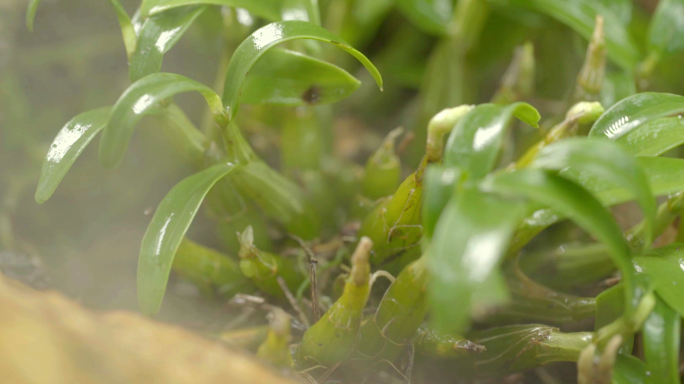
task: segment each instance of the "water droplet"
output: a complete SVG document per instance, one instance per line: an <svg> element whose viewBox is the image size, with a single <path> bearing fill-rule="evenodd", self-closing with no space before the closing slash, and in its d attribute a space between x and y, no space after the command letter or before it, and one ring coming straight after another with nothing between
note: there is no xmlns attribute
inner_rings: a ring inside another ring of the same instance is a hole
<svg viewBox="0 0 684 384"><path fill-rule="evenodd" d="M651 372L650 371L646 371L645 375L646 373L646 376L650 376L651 374Z"/></svg>

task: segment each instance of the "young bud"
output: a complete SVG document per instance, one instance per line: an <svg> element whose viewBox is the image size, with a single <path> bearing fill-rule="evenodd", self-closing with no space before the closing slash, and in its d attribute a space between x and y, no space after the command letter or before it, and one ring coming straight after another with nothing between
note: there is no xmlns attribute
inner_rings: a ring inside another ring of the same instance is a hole
<svg viewBox="0 0 684 384"><path fill-rule="evenodd" d="M291 291L296 291L304 280L304 276L298 271L294 260L284 258L278 255L262 251L255 247L253 243L254 237L252 226L248 226L243 233L236 233L240 244L240 249L238 255L241 259L240 264L240 268L243 274L253 280L259 289L268 294L277 298L285 298L284 293L277 280L278 276L282 277Z"/></svg>
<svg viewBox="0 0 684 384"><path fill-rule="evenodd" d="M319 365L326 367L330 367L349 358L356 341L364 308L368 299L369 293L370 266L368 262L369 254L373 244L369 238L362 238L359 243L352 257L352 269L346 281L343 294L321 318L320 320L306 331L298 348L296 362L298 369L304 369Z"/></svg>
<svg viewBox="0 0 684 384"><path fill-rule="evenodd" d="M426 150L426 155L429 162L441 162L443 154L444 146L443 138L447 134L451 132L460 118L466 115L475 106L471 105L464 105L456 107L444 109L435 115L429 122L428 127Z"/></svg>
<svg viewBox="0 0 684 384"><path fill-rule="evenodd" d="M606 58L606 48L604 30L604 21L602 15L597 15L593 34L588 46L585 60L581 70L577 78L577 87L575 99L580 100L596 100L603 86L605 76Z"/></svg>
<svg viewBox="0 0 684 384"><path fill-rule="evenodd" d="M290 352L289 345L291 338L291 316L279 308L275 308L269 315L269 325L266 339L259 347L257 353L258 357L267 361L278 367L293 367L294 363Z"/></svg>
<svg viewBox="0 0 684 384"><path fill-rule="evenodd" d="M491 102L499 104L509 104L523 99L530 96L534 92L535 76L535 68L534 47L531 42L527 42L522 46L516 47L513 58L502 79L501 85L493 97Z"/></svg>

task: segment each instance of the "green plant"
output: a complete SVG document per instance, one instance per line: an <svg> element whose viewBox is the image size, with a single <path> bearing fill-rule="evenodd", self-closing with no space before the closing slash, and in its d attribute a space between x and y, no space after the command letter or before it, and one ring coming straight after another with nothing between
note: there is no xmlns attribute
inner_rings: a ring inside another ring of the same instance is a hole
<svg viewBox="0 0 684 384"><path fill-rule="evenodd" d="M117 0L110 0L116 11L128 55L131 84L114 105L79 114L61 129L44 162L35 198L39 204L48 200L77 158L100 131L99 161L108 169L119 165L138 123L147 115L158 118L180 153L198 172L177 183L160 203L142 240L136 277L140 310L151 317L160 310L172 268L210 294L264 294L272 310L271 327L233 336L241 339L247 333L262 341L257 355L322 383L332 377L352 383L371 373L379 379L431 381L430 372L442 372L450 377L487 380L561 361L577 362L579 383L679 383L680 323L684 310L684 283L679 244L684 238L666 239L663 233L681 216L684 185L684 159L658 157L684 143L681 115L684 111L684 97L670 93L636 92L635 81L641 86L650 79L662 59L682 51L684 3L679 0L661 0L650 23L645 56L625 25L632 15L631 1L497 0L396 0L397 8L422 32L412 31L418 46L424 33L435 38L418 85L405 52L397 47L377 61L389 70L392 85L407 83L420 90L411 113L417 144L405 156L414 171L400 184L401 167L394 141L401 131L391 131L369 160L361 177L352 163L330 154L330 105L353 95L362 82L330 60L353 66L338 54L344 50L362 65L382 91L384 81L375 65L353 46L364 43L391 14L394 2L383 0L327 0L325 18L345 39L323 27L317 0L144 0L131 20ZM542 114L528 102L534 91L535 60L530 42L519 48L491 102L474 105L478 67L471 56L486 35L486 20L508 12L532 23L542 13L590 40L582 69L570 88L552 84L564 92L558 107L541 125L543 134L508 131L518 121L538 129ZM219 73L219 91L181 75L160 72L163 57L202 13L217 5L239 8L269 22L259 29L225 21L227 59ZM239 127L271 119L282 121L280 171L248 142ZM206 198L206 214L231 218L218 226L230 257L194 243L185 236ZM172 99L176 94L198 91L206 101L214 122L199 130ZM644 219L625 232L608 208L634 200ZM561 332L557 327L596 317L594 331ZM288 349L294 319L306 327L293 354ZM352 262L348 276L332 280L329 274L348 261ZM341 235L349 221L361 221L352 241ZM317 266L312 243L333 255ZM595 285L608 276L619 277L619 284L607 290ZM372 287L380 276L390 277L391 285L382 293ZM551 252L544 239L552 246L572 241L573 251ZM32 0L26 18L31 29L39 1ZM283 252L294 244L303 246L298 259ZM643 338L642 351L632 348L637 333ZM282 311L289 301L294 318ZM559 383L575 379L558 373ZM670 195L659 207L656 198ZM578 294L593 283L587 296Z"/></svg>

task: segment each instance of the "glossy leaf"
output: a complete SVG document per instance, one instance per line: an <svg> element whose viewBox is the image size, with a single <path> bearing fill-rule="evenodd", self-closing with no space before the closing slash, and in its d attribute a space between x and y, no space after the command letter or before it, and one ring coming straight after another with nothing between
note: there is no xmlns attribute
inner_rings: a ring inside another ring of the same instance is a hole
<svg viewBox="0 0 684 384"><path fill-rule="evenodd" d="M226 105L230 118L234 117L240 102L240 97L244 87L245 79L257 60L270 48L280 43L296 39L312 39L334 44L357 58L368 70L382 90L382 79L376 68L363 54L351 47L339 37L323 28L308 22L292 20L273 23L261 28L248 37L234 52L227 71L223 100Z"/></svg>
<svg viewBox="0 0 684 384"><path fill-rule="evenodd" d="M142 26L135 50L129 61L129 75L131 82L135 82L141 78L150 74L159 72L161 70L163 55L173 47L195 20L207 7L205 6L193 6L170 10L162 14L153 16L147 19Z"/></svg>
<svg viewBox="0 0 684 384"><path fill-rule="evenodd" d="M653 158L637 158L637 161L647 176L649 185L653 195L660 196L680 191L684 188L684 160L680 159L655 157ZM609 206L626 202L633 198L632 194L623 188L603 178L597 177L587 172L578 172L569 169L562 172L563 176L576 182L597 196L597 197L604 205Z"/></svg>
<svg viewBox="0 0 684 384"><path fill-rule="evenodd" d="M625 22L608 7L600 1L592 0L495 0L495 2L505 5L520 7L548 15L573 29L589 41L593 32L596 15L601 15L604 19L604 30L608 57L625 70L633 70L639 61L640 55L637 46L630 36Z"/></svg>
<svg viewBox="0 0 684 384"><path fill-rule="evenodd" d="M44 160L35 196L36 203L41 204L50 198L65 175L86 147L92 140L108 123L111 107L104 107L80 114L68 122L60 131L54 140Z"/></svg>
<svg viewBox="0 0 684 384"><path fill-rule="evenodd" d="M644 355L649 373L648 379L651 384L680 384L679 369L679 354L681 317L677 312L672 309L658 297L657 302L655 307L646 320L643 326L643 335Z"/></svg>
<svg viewBox="0 0 684 384"><path fill-rule="evenodd" d="M106 167L114 167L119 164L125 153L134 129L139 120L160 102L179 93L193 91L199 92L207 101L217 121L226 121L221 101L218 95L210 88L195 81L179 75L167 73L155 73L142 78L130 86L122 95L113 107L108 124L104 131L100 145L99 157L102 164Z"/></svg>
<svg viewBox="0 0 684 384"><path fill-rule="evenodd" d="M452 131L447 141L444 156L444 164L448 166L457 166L465 173L464 177L479 180L486 176L494 167L501 148L505 130L513 116L532 126L537 127L540 116L537 110L526 103L515 103L510 105L503 106L494 104L483 104L477 106L460 119Z"/></svg>
<svg viewBox="0 0 684 384"><path fill-rule="evenodd" d="M684 317L684 302L682 299L684 296L684 244L678 243L674 243L669 245L652 250L645 254L634 259L635 268L640 272L652 276L656 291L659 297L673 309Z"/></svg>
<svg viewBox="0 0 684 384"><path fill-rule="evenodd" d="M140 12L142 16L153 15L175 8L191 5L202 5L200 4L227 6L245 9L256 16L264 18L271 21L275 21L280 19L281 0L143 0L140 8Z"/></svg>
<svg viewBox="0 0 684 384"><path fill-rule="evenodd" d="M441 331L461 333L469 322L473 294L478 290L485 288L485 284L493 273L499 273L497 268L508 247L509 242L522 214L522 204L503 200L482 193L475 188L470 188L448 203L437 224L428 253L428 265L431 275L429 290L429 296L432 308L432 319L436 328Z"/></svg>
<svg viewBox="0 0 684 384"><path fill-rule="evenodd" d="M460 170L456 167L446 167L433 164L428 166L424 178L423 220L423 232L428 238L432 236L435 227L439 218L448 202L454 194L457 182L461 175Z"/></svg>
<svg viewBox="0 0 684 384"><path fill-rule="evenodd" d="M646 364L641 360L635 356L620 354L617 357L613 372L613 384L646 384L647 372Z"/></svg>
<svg viewBox="0 0 684 384"><path fill-rule="evenodd" d="M633 313L638 303L634 298L640 296L634 275L634 271L631 261L631 252L619 226L610 213L593 195L578 185L564 178L544 171L533 169L524 169L513 172L497 175L486 181L485 188L506 195L523 196L533 201L547 206L564 216L569 218L582 228L607 246L613 260L622 273L622 278L627 288L626 301L626 312L628 317Z"/></svg>
<svg viewBox="0 0 684 384"><path fill-rule="evenodd" d="M276 104L293 106L306 105L319 105L331 103L344 99L360 87L361 82L344 70L334 65L294 51L279 49L272 49L265 52L259 61L255 63L245 80L241 97L241 102L248 104Z"/></svg>
<svg viewBox="0 0 684 384"><path fill-rule="evenodd" d="M402 13L407 18L418 28L426 33L439 36L447 35L448 31L448 26L453 13L453 8L451 0L396 0L397 6Z"/></svg>
<svg viewBox="0 0 684 384"><path fill-rule="evenodd" d="M633 157L621 149L619 145L606 140L594 140L583 138L571 138L547 146L541 150L531 165L533 167L560 171L567 168L592 174L599 179L609 181L626 189L637 200L643 212L647 228L647 232L644 244L645 248L649 247L653 239L652 234L656 213L656 202L649 185L647 176Z"/></svg>
<svg viewBox="0 0 684 384"><path fill-rule="evenodd" d="M637 94L627 98L619 102L610 108L596 121L589 134L590 137L605 137L615 140L624 136L641 125L655 119L684 112L684 97L677 95L665 93L646 92Z"/></svg>
<svg viewBox="0 0 684 384"><path fill-rule="evenodd" d="M130 57L135 49L136 41L136 34L129 16L118 0L108 0L114 8L122 33L124 42L128 56ZM29 30L33 32L34 21L36 12L41 0L30 0L29 3L26 16L26 23Z"/></svg>
<svg viewBox="0 0 684 384"><path fill-rule="evenodd" d="M684 0L660 0L651 20L648 35L649 48L662 52L673 53L678 52L684 49Z"/></svg>
<svg viewBox="0 0 684 384"><path fill-rule="evenodd" d="M147 315L153 315L157 313L162 303L174 257L179 246L206 195L215 183L233 170L235 166L229 163L215 165L185 179L172 188L158 207L149 225L142 241L138 263L137 280L138 300L141 311Z"/></svg>
<svg viewBox="0 0 684 384"><path fill-rule="evenodd" d="M658 156L684 143L684 119L680 115L672 117L664 117L649 121L632 130L628 133L617 140L627 151L637 156Z"/></svg>

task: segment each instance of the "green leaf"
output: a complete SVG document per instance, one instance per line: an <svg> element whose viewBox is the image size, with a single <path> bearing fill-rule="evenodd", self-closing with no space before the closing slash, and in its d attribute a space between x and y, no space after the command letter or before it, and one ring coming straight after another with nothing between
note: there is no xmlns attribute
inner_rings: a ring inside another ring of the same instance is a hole
<svg viewBox="0 0 684 384"><path fill-rule="evenodd" d="M647 364L647 368L650 373L648 377L648 382L655 384L680 384L679 369L679 357L680 329L681 319L679 314L668 306L660 297L657 297L657 301L655 307L646 320L643 326L643 334L644 356Z"/></svg>
<svg viewBox="0 0 684 384"><path fill-rule="evenodd" d="M129 76L132 83L147 75L161 71L163 55L174 46L181 37L195 20L207 7L205 6L191 6L171 10L162 14L153 16L147 19L142 26L135 50L129 61Z"/></svg>
<svg viewBox="0 0 684 384"><path fill-rule="evenodd" d="M30 0L28 6L26 14L26 25L29 30L29 31L33 32L34 22L36 13L41 0Z"/></svg>
<svg viewBox="0 0 684 384"><path fill-rule="evenodd" d="M509 242L522 214L522 204L499 199L493 196L482 193L475 188L470 188L449 202L437 224L428 253L428 264L431 275L429 290L429 296L433 310L432 319L436 328L441 331L458 333L464 330L470 318L469 309L473 303L472 298L477 290L479 296L489 296L482 289L493 273L497 273L499 264L508 247Z"/></svg>
<svg viewBox="0 0 684 384"><path fill-rule="evenodd" d="M684 317L684 302L682 299L684 296L684 244L678 243L674 243L663 247L652 250L645 254L634 259L634 263L637 270L651 276L658 296L673 309Z"/></svg>
<svg viewBox="0 0 684 384"><path fill-rule="evenodd" d="M673 117L664 117L649 121L632 130L628 133L618 139L618 142L629 152L637 156L658 156L684 143L684 120L681 115Z"/></svg>
<svg viewBox="0 0 684 384"><path fill-rule="evenodd" d="M657 157L651 158L637 158L637 161L648 178L648 183L654 196L661 196L680 191L684 189L684 160L672 158L661 158ZM591 173L585 172L579 172L569 169L562 172L563 176L576 182L597 196L603 205L610 206L630 201L634 196L630 192L606 179L597 177Z"/></svg>
<svg viewBox="0 0 684 384"><path fill-rule="evenodd" d="M319 105L333 103L347 97L360 87L360 81L344 70L334 65L294 51L279 49L271 49L264 53L261 59L255 63L245 80L241 97L241 102L248 104L276 104L293 106L306 105Z"/></svg>
<svg viewBox="0 0 684 384"><path fill-rule="evenodd" d="M604 19L604 30L608 57L625 70L631 71L639 63L640 55L637 46L630 36L625 22L609 8L600 2L595 0L489 0L496 3L524 8L550 16L573 29L589 41L593 32L596 15L601 15Z"/></svg>
<svg viewBox="0 0 684 384"><path fill-rule="evenodd" d="M170 190L158 207L149 225L142 241L138 263L137 280L137 286L139 307L144 314L151 315L158 313L162 303L174 257L179 246L206 195L215 183L233 170L235 166L231 163L217 164L198 173L184 179Z"/></svg>
<svg viewBox="0 0 684 384"><path fill-rule="evenodd" d="M649 25L648 40L650 49L662 52L673 53L678 52L684 49L684 0L660 0Z"/></svg>
<svg viewBox="0 0 684 384"><path fill-rule="evenodd" d="M129 16L118 0L109 0L115 10L122 33L124 42L128 56L130 57L135 49L136 41L136 35ZM37 10L41 0L30 0L29 3L26 16L26 20L27 28L31 31L33 31L34 21Z"/></svg>
<svg viewBox="0 0 684 384"><path fill-rule="evenodd" d="M111 107L104 107L80 114L68 122L60 131L54 140L44 160L35 196L36 203L41 204L50 198L65 175L89 143L108 123Z"/></svg>
<svg viewBox="0 0 684 384"><path fill-rule="evenodd" d="M649 248L653 239L652 234L657 209L655 199L649 185L647 176L640 166L637 160L620 148L618 144L605 140L595 140L584 138L572 138L554 143L543 148L531 164L532 167L555 170L559 171L568 168L578 171L582 171L594 175L597 179L606 180L624 188L635 198L640 205L644 216L647 228L644 243L645 248Z"/></svg>
<svg viewBox="0 0 684 384"><path fill-rule="evenodd" d="M439 36L446 36L448 33L448 28L453 12L453 6L451 0L396 0L397 7L409 21L422 31L428 34Z"/></svg>
<svg viewBox="0 0 684 384"><path fill-rule="evenodd" d="M378 85L382 90L382 80L381 76L375 67L363 54L351 47L339 37L323 28L308 22L292 20L273 23L265 26L255 32L242 42L233 54L227 72L223 100L226 105L230 118L234 117L237 112L246 77L258 59L270 48L280 43L296 39L312 39L334 44L354 56L364 65L374 78Z"/></svg>
<svg viewBox="0 0 684 384"><path fill-rule="evenodd" d="M622 273L622 280L627 287L626 302L626 312L628 319L634 312L639 300L632 300L641 296L634 274L634 269L631 262L631 251L623 236L620 228L608 210L589 192L573 182L560 176L536 169L524 169L509 173L499 174L485 181L484 188L506 195L523 196L533 201L547 206L564 216L569 218L582 228L607 246L613 260Z"/></svg>
<svg viewBox="0 0 684 384"><path fill-rule="evenodd" d="M612 377L613 384L645 384L647 375L646 372L647 371L646 366L643 361L636 357L631 355L619 354L617 358L613 371L613 379Z"/></svg>
<svg viewBox="0 0 684 384"><path fill-rule="evenodd" d="M646 92L637 94L627 98L619 102L610 108L596 121L589 134L590 137L605 137L615 140L627 134L641 125L649 121L659 118L684 112L684 97L677 95L665 93Z"/></svg>
<svg viewBox="0 0 684 384"><path fill-rule="evenodd" d="M431 237L438 220L445 207L454 194L456 186L461 174L460 170L456 167L448 167L432 164L428 166L423 179L424 186L423 211L423 232L426 237Z"/></svg>
<svg viewBox="0 0 684 384"><path fill-rule="evenodd" d="M444 164L448 166L457 166L464 172L466 177L476 180L482 179L493 169L500 151L505 130L513 116L532 126L537 127L540 116L537 110L528 104L520 102L504 106L493 104L482 104L474 108L458 121L447 140L444 157Z"/></svg>
<svg viewBox="0 0 684 384"><path fill-rule="evenodd" d="M231 7L242 8L257 16L272 21L280 20L281 0L143 0L140 8L140 12L143 17L150 15L154 15L177 7L181 7L189 5L199 5L201 4L226 6Z"/></svg>
<svg viewBox="0 0 684 384"><path fill-rule="evenodd" d="M134 129L139 120L160 102L178 93L196 91L203 95L208 103L217 121L224 123L226 119L220 97L210 88L195 81L179 75L167 73L155 73L142 78L130 86L122 95L113 107L108 124L103 133L100 145L99 157L101 162L105 167L112 168L119 164L125 153Z"/></svg>

